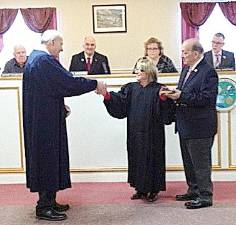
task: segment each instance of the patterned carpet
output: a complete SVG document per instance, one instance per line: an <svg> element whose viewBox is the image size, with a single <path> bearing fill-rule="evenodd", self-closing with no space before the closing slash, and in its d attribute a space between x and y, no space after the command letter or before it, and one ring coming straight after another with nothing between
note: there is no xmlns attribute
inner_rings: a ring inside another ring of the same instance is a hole
<svg viewBox="0 0 236 225"><path fill-rule="evenodd" d="M146 203L141 200L134 201L130 200L133 190L125 183L74 183L72 188L58 193L58 201L61 203L69 203L71 207L67 214L68 220L56 223L60 224L81 225L174 225L236 225L236 215L236 182L214 182L214 206L195 210L189 210L185 209L182 202L176 202L173 197L177 194L185 192L186 186L184 182L167 182L167 191L160 194L158 201L152 204ZM0 207L1 225L23 225L46 224L51 224L57 222L49 222L35 219L35 211L34 207L37 200L37 195L28 191L24 185L0 185Z"/></svg>

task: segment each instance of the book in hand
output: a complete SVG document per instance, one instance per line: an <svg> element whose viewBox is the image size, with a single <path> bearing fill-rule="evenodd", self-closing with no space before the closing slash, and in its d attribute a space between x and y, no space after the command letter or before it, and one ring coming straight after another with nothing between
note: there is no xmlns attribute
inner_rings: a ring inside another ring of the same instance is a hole
<svg viewBox="0 0 236 225"><path fill-rule="evenodd" d="M166 87L165 87L160 90L160 94L173 94L177 92L174 90L172 90Z"/></svg>

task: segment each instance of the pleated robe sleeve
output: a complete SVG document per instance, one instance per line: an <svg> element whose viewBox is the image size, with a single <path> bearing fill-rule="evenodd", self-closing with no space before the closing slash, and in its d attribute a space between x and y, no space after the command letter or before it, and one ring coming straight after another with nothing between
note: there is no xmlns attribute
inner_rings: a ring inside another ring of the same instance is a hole
<svg viewBox="0 0 236 225"><path fill-rule="evenodd" d="M176 114L175 110L176 108L175 102L171 99L168 99L164 101L162 100L160 100L160 104L161 110L162 120L165 125L169 125L173 122L175 122Z"/></svg>
<svg viewBox="0 0 236 225"><path fill-rule="evenodd" d="M80 77L74 78L71 73L66 70L60 63L58 60L57 60L52 56L45 54L37 61L44 67L40 67L36 62L36 66L31 68L34 69L41 70L40 73L40 76L35 76L35 81L40 83L40 84L44 83L43 91L48 90L48 94L55 97L67 97L79 95L86 93L95 89L97 85L97 81L95 80L86 79L82 77ZM35 74L39 74L39 73L35 73Z"/></svg>
<svg viewBox="0 0 236 225"><path fill-rule="evenodd" d="M127 114L128 112L129 99L131 94L130 92L131 92L130 84L127 84L123 86L120 91L116 93L114 92L110 92L110 96L111 96L110 100L104 100L104 103L107 110L110 115L115 118L122 119L128 116Z"/></svg>

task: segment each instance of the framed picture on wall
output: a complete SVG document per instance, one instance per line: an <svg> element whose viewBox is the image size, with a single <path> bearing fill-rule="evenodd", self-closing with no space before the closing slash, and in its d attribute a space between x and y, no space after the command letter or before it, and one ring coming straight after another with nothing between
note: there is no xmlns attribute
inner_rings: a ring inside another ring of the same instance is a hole
<svg viewBox="0 0 236 225"><path fill-rule="evenodd" d="M96 33L112 33L123 32L127 32L126 17L126 5L124 4L115 4L111 5L94 5L92 6L93 18L93 32Z"/></svg>

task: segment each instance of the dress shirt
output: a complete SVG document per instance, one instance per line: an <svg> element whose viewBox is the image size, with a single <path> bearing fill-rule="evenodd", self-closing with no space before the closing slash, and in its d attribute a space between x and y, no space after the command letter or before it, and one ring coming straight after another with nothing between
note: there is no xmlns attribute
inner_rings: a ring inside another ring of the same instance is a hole
<svg viewBox="0 0 236 225"><path fill-rule="evenodd" d="M192 71L196 72L198 71L195 71L195 69L200 62L201 62L204 57L205 56L201 56L201 58L192 66L190 66L184 80L183 84L183 86L191 74Z"/></svg>
<svg viewBox="0 0 236 225"><path fill-rule="evenodd" d="M93 55L91 56L89 56L85 53L84 52L86 63L88 63L88 58L90 58L90 62L92 65L93 59Z"/></svg>
<svg viewBox="0 0 236 225"><path fill-rule="evenodd" d="M214 53L212 50L212 54L214 69L215 67L216 69L217 65L218 67L221 62L222 51L218 52L220 53ZM217 58L218 55L218 60Z"/></svg>
<svg viewBox="0 0 236 225"><path fill-rule="evenodd" d="M2 73L23 73L26 62L25 62L23 66L20 66L17 62L15 58L14 58L10 60L5 64L4 69Z"/></svg>

